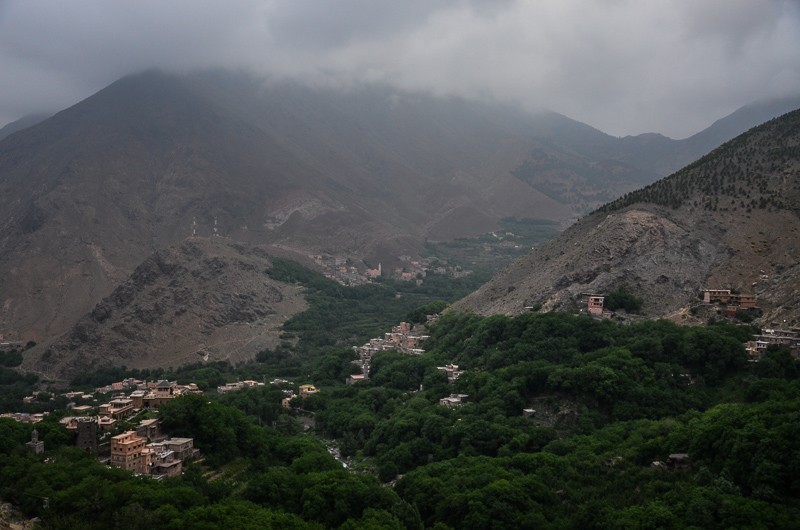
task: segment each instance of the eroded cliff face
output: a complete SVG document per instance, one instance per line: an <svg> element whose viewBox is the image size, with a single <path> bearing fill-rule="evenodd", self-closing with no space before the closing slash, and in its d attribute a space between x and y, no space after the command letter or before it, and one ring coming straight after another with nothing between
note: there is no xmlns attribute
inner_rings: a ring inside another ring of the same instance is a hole
<svg viewBox="0 0 800 530"><path fill-rule="evenodd" d="M173 367L203 360L224 360L236 362L252 359L257 352L278 345L282 323L307 307L297 287L273 281L264 273L271 265L270 257L263 249L230 242L220 238L191 238L178 245L157 252L136 268L133 274L66 333L48 344L42 344L26 355L24 368L54 377L71 377L82 370L124 365L130 368Z"/></svg>
<svg viewBox="0 0 800 530"><path fill-rule="evenodd" d="M663 314L672 310L702 287L721 250L717 244L723 234L722 229L708 219L675 218L658 208L640 208L603 216L597 215L584 219L556 240L520 260L481 289L455 306L484 314L519 314L527 307L541 304L543 310L574 310L581 293L602 293L623 285L644 299L644 312L653 315Z"/></svg>

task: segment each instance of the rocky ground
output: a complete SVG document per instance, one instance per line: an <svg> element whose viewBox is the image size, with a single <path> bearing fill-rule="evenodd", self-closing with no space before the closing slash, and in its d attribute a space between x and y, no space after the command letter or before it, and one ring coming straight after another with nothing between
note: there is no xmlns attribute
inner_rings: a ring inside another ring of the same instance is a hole
<svg viewBox="0 0 800 530"><path fill-rule="evenodd" d="M765 315L758 321L765 325L797 325L800 321L800 247L800 218L788 211L755 211L745 214L709 212L688 207L676 209L639 204L608 214L597 213L586 218L541 248L519 260L476 292L454 305L454 309L468 310L481 314L518 314L540 303L543 310L577 310L581 293L606 293L623 285L643 300L643 314L652 317L663 317L678 313L697 303L700 291L705 288L728 288L757 295Z"/></svg>
<svg viewBox="0 0 800 530"><path fill-rule="evenodd" d="M128 279L102 300L68 332L49 343L38 346L25 356L24 368L50 376L71 376L83 369L114 365L134 368L178 366L203 360L226 360L234 363L252 359L258 351L276 346L280 341L281 326L289 317L307 308L299 288L272 280L264 272L271 264L269 255L262 249L230 242L222 238L191 238L180 244L158 252L141 264Z"/></svg>

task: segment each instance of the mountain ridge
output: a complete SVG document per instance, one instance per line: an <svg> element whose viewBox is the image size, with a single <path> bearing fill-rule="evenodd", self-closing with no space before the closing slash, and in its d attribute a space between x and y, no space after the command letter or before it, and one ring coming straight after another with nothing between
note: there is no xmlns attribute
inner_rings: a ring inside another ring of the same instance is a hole
<svg viewBox="0 0 800 530"><path fill-rule="evenodd" d="M686 311L697 303L697 296L703 288L724 288L757 295L764 314L758 321L765 324L796 325L800 322L800 238L800 111L794 111L750 130L676 173L603 206L498 275L473 294L453 305L454 310L468 310L482 314L519 314L538 304L545 310L576 310L582 293L605 293L623 286L643 298L643 313L651 318L678 314L681 319L690 319Z"/></svg>
<svg viewBox="0 0 800 530"><path fill-rule="evenodd" d="M657 178L657 160L638 165L633 140L621 141L554 112L532 117L503 107L394 91L383 86L338 93L283 83L265 82L244 74L210 71L180 76L152 71L123 78L83 101L0 141L0 271L7 280L0 285L0 334L39 341L62 334L123 282L148 255L180 242L194 230L203 237L217 233L252 245L280 245L306 254L326 253L390 265L398 256L419 254L426 240L444 240L497 230L499 220L507 217L548 219L567 224L585 212Z"/></svg>

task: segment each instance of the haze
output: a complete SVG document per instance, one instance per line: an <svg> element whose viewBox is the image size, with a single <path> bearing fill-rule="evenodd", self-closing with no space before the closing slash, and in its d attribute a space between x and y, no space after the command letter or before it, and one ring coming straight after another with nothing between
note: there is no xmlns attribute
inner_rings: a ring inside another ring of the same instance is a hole
<svg viewBox="0 0 800 530"><path fill-rule="evenodd" d="M244 69L270 78L286 78L344 89L359 83L379 83L410 90L511 103L528 110L551 109L615 135L659 132L674 138L689 136L744 104L771 97L800 93L800 4L790 0L657 0L646 2L622 0L497 1L442 1L304 0L282 1L243 0L204 4L188 0L120 2L0 1L0 125L28 114L59 110L86 97L124 75L154 67L177 72L212 67Z"/></svg>

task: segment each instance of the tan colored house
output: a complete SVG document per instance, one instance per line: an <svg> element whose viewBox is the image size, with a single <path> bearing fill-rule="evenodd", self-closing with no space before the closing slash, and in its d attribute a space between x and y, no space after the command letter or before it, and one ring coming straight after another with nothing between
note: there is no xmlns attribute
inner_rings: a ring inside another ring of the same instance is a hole
<svg viewBox="0 0 800 530"><path fill-rule="evenodd" d="M111 449L110 465L128 470L134 473L145 474L149 473L151 449L146 448L146 440L134 431L128 431L119 435L112 437L110 451Z"/></svg>
<svg viewBox="0 0 800 530"><path fill-rule="evenodd" d="M98 417L97 424L99 429L104 432L107 432L112 430L117 422L117 420L109 416L102 416Z"/></svg>
<svg viewBox="0 0 800 530"><path fill-rule="evenodd" d="M109 416L117 420L126 418L134 413L133 400L126 397L116 397L106 404L100 405L99 410L99 414L102 416Z"/></svg>
<svg viewBox="0 0 800 530"><path fill-rule="evenodd" d="M299 385L299 393L300 397L305 398L310 396L319 392L319 390L313 385L311 384Z"/></svg>
<svg viewBox="0 0 800 530"><path fill-rule="evenodd" d="M727 304L729 302L731 295L731 291L728 289L705 289L703 292L703 299L704 303L714 303L718 302Z"/></svg>
<svg viewBox="0 0 800 530"><path fill-rule="evenodd" d="M732 294L730 297L730 304L744 309L749 308L753 308L757 307L757 299L755 295L747 294L741 293L743 294Z"/></svg>

